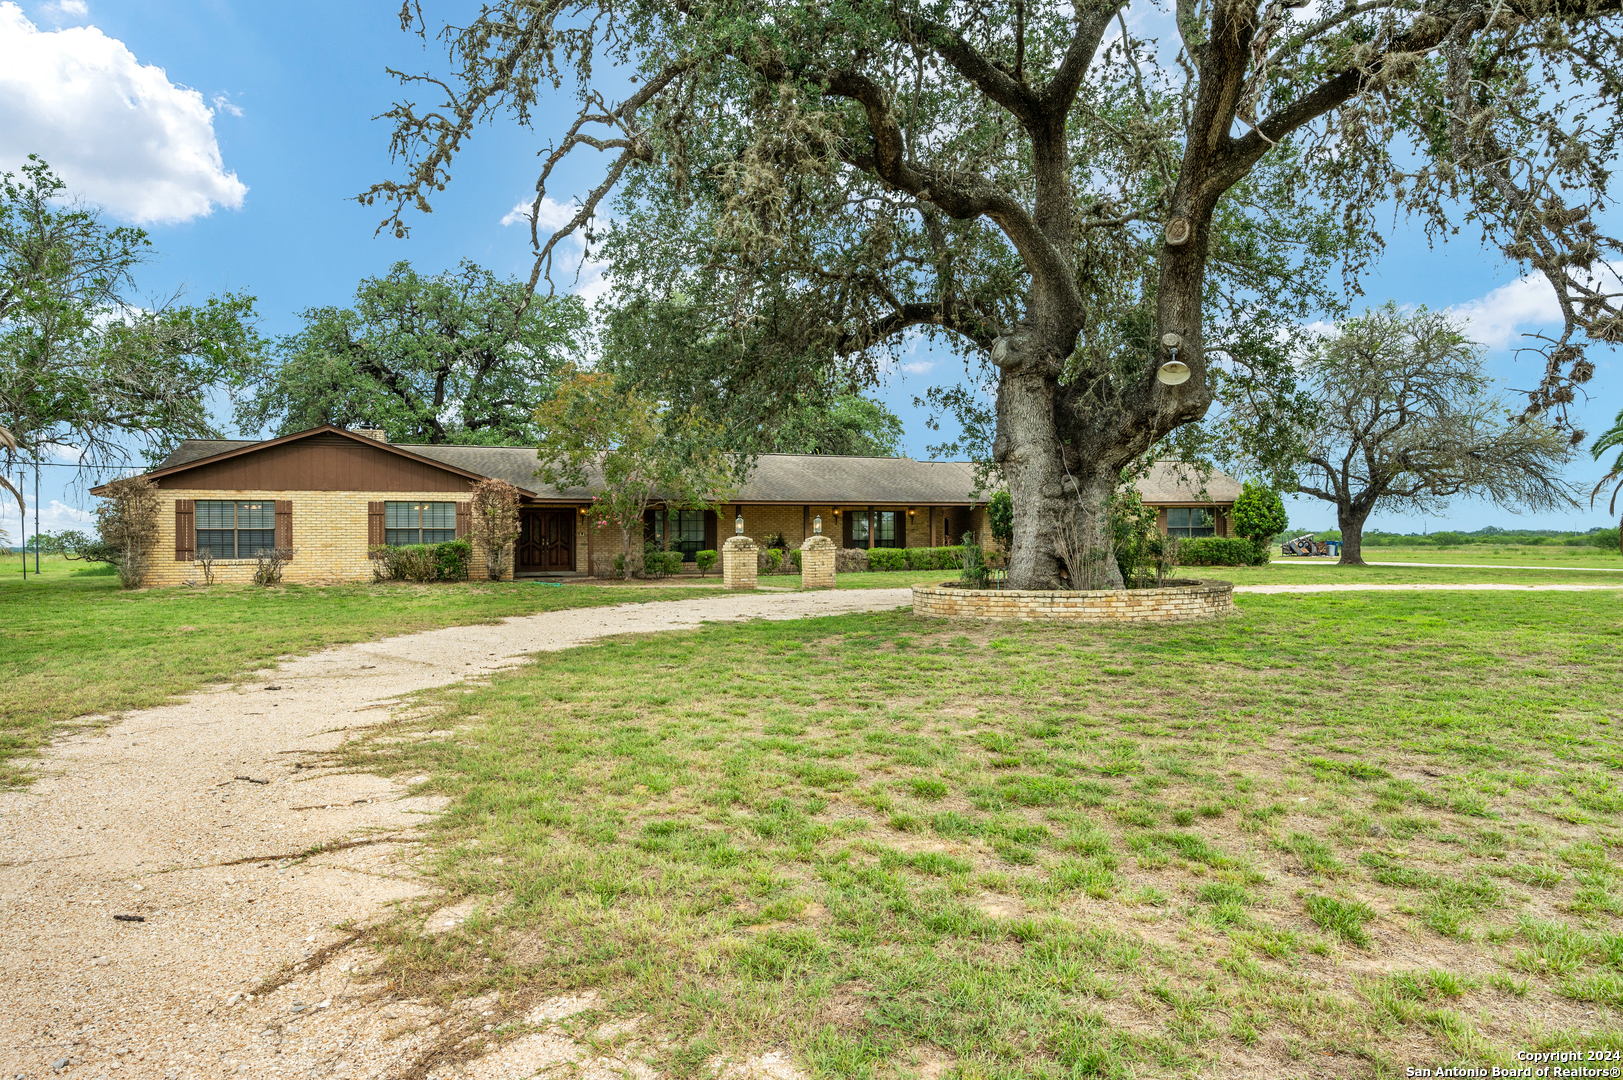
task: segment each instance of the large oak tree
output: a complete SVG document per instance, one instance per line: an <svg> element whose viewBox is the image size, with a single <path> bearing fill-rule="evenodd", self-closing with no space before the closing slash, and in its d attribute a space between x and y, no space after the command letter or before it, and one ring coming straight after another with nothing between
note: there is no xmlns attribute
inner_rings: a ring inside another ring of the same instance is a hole
<svg viewBox="0 0 1623 1080"><path fill-rule="evenodd" d="M427 210L477 124L506 116L528 125L548 94L572 92L580 110L563 138L541 152L534 222L571 154L601 151L607 166L568 224L549 236L533 225L534 284L550 279L558 246L576 235L610 262L617 290L644 303L698 305L707 329L728 328L768 370L835 387L871 381L910 330L954 339L996 392L991 452L1013 495L1012 585L1047 588L1065 582L1064 537L1090 531L1104 548L1104 507L1125 464L1205 416L1224 392L1290 401L1277 330L1324 299L1323 272L1338 257L1352 274L1378 238L1374 214L1389 199L1436 231L1470 220L1493 246L1548 278L1565 316L1528 407L1560 412L1593 369L1583 355L1585 339L1616 340L1623 328L1603 263L1619 246L1596 226L1618 124L1618 0L1372 0L1299 8L1274 0L1179 0L1169 19L1151 2L1020 0L494 0L441 33L450 71L402 79L438 100L399 102L389 115L404 173L360 196L390 210L383 226L404 234L410 209ZM402 22L428 35L419 7L407 0ZM1181 384L1157 379L1169 362L1190 369ZM1159 39L1128 29L1161 24Z"/></svg>

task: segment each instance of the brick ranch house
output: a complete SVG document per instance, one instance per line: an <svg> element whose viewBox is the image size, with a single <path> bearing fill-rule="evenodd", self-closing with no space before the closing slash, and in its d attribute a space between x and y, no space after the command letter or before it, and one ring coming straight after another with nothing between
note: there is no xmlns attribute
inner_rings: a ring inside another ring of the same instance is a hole
<svg viewBox="0 0 1623 1080"><path fill-rule="evenodd" d="M591 516L591 488L558 489L539 482L534 448L389 444L381 432L324 427L264 441L186 440L146 476L158 484L163 507L150 585L176 585L199 576L194 562L200 549L213 552L219 581L249 580L256 550L278 546L295 552L283 573L288 582L323 583L370 579L372 545L440 542L470 534L469 490L483 478L503 478L521 490L520 533L509 572L520 577L584 575L620 552L620 530ZM845 547L912 547L951 544L968 532L987 535L985 501L973 498L973 468L969 463L806 455L764 455L733 499L714 510L658 509L647 514L645 536L686 554L717 549L741 514L747 533L758 541L777 533L793 548L813 532L813 520L821 516L824 533ZM1158 464L1138 486L1146 502L1156 507L1162 528L1177 535L1228 535L1228 513L1240 485L1218 473L1202 487L1172 466ZM485 576L483 552L475 551L472 575Z"/></svg>

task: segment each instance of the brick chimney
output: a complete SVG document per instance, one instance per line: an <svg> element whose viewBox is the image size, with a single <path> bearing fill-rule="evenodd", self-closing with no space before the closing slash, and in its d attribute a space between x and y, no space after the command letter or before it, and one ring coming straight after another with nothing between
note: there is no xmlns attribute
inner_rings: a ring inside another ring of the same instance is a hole
<svg viewBox="0 0 1623 1080"><path fill-rule="evenodd" d="M386 430L373 428L356 428L348 430L353 434L384 443L388 442Z"/></svg>

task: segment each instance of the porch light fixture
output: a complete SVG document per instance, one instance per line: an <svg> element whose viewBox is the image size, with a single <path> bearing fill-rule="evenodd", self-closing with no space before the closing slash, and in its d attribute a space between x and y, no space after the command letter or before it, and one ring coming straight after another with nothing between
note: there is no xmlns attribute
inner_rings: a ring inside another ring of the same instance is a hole
<svg viewBox="0 0 1623 1080"><path fill-rule="evenodd" d="M1164 364L1159 368L1156 376L1158 381L1165 385L1176 386L1188 381L1192 374L1190 368L1181 361L1173 360Z"/></svg>
<svg viewBox="0 0 1623 1080"><path fill-rule="evenodd" d="M820 515L814 517L812 525L814 535L821 535L822 531L822 520Z"/></svg>
<svg viewBox="0 0 1623 1080"><path fill-rule="evenodd" d="M1172 353L1169 360L1158 368L1156 377L1163 385L1176 386L1188 381L1192 373L1187 365L1176 358L1183 343L1182 337L1174 332L1162 335L1161 344Z"/></svg>
<svg viewBox="0 0 1623 1080"><path fill-rule="evenodd" d="M743 535L744 531L744 519L741 512L735 517L735 535Z"/></svg>

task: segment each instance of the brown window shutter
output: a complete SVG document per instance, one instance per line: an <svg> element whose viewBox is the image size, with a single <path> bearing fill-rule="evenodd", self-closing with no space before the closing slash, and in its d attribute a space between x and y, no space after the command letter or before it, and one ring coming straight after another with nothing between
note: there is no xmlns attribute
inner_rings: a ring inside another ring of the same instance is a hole
<svg viewBox="0 0 1623 1080"><path fill-rule="evenodd" d="M458 539L467 539L471 537L471 503L465 502L456 502L456 535Z"/></svg>
<svg viewBox="0 0 1623 1080"><path fill-rule="evenodd" d="M276 548L291 552L293 548L292 520L293 512L293 503L289 500L275 500L275 544Z"/></svg>
<svg viewBox="0 0 1623 1080"><path fill-rule="evenodd" d="M175 561L192 561L195 557L195 502L190 499L175 499Z"/></svg>
<svg viewBox="0 0 1623 1080"><path fill-rule="evenodd" d="M705 542L705 548L709 550L716 550L718 545L718 537L719 525L717 512L713 510L706 510L704 520Z"/></svg>
<svg viewBox="0 0 1623 1080"><path fill-rule="evenodd" d="M368 503L369 529L368 542L370 546L380 546L386 543L385 518L385 503L381 501L373 501Z"/></svg>

